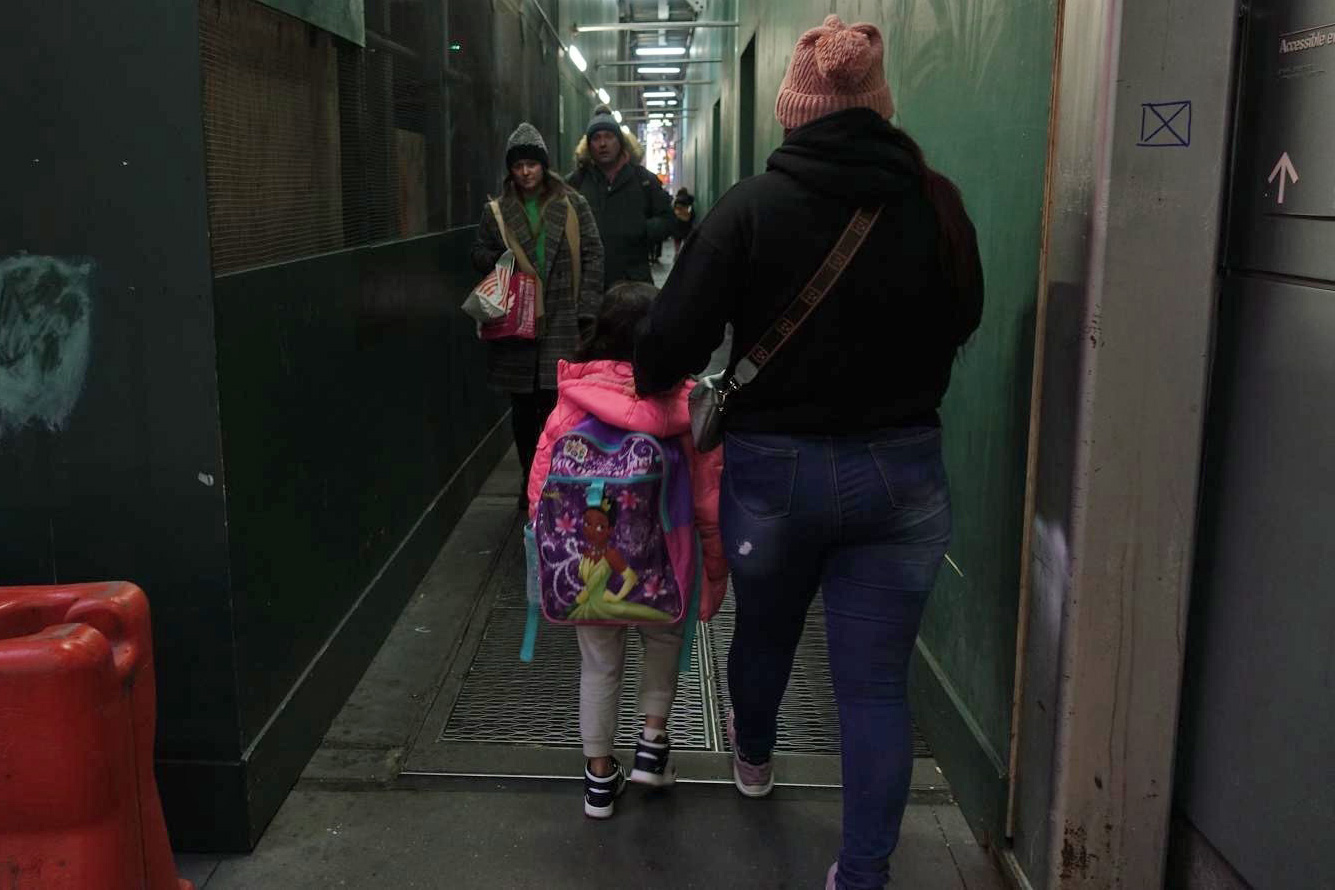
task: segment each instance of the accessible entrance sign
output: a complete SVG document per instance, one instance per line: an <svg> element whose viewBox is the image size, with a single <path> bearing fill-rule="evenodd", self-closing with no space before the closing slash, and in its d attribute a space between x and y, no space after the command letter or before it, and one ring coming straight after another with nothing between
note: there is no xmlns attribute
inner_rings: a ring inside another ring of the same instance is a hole
<svg viewBox="0 0 1335 890"><path fill-rule="evenodd" d="M1229 258L1230 266L1327 279L1335 278L1335 250L1330 249L1335 233L1335 85L1335 0L1253 0L1249 44L1244 51L1241 112L1237 122L1237 163L1233 185L1234 203Z"/></svg>

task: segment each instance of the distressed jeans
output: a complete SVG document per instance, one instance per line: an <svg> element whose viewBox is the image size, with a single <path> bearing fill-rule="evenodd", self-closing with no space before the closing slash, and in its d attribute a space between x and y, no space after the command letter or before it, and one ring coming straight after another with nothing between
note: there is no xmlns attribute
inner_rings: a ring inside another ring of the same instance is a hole
<svg viewBox="0 0 1335 890"><path fill-rule="evenodd" d="M729 435L726 440L720 522L736 593L736 629L727 664L739 752L750 762L765 762L776 743L778 713L808 609L818 589L823 593L830 665L842 737L843 844L839 859L839 888L884 888L908 798L913 761L910 715L906 696L908 667L924 606L946 552L951 532L951 508L938 428L915 427L853 437L795 437L771 435Z"/></svg>

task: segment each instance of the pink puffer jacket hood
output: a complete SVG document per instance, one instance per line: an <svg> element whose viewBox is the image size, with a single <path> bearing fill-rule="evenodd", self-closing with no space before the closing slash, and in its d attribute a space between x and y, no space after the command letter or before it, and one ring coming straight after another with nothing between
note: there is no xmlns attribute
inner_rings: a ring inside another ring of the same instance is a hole
<svg viewBox="0 0 1335 890"><path fill-rule="evenodd" d="M632 365L627 362L603 361L576 363L561 361L558 366L558 402L540 438L528 485L529 505L538 505L550 466L550 445L590 414L607 424L628 430L647 433L661 439L678 438L690 462L696 526L700 534L705 563L705 582L700 605L701 620L708 621L718 610L726 593L728 570L717 523L722 466L722 448L705 454L696 450L690 435L689 394L694 384L690 380L666 395L644 398L636 394ZM531 519L536 507L530 506Z"/></svg>
<svg viewBox="0 0 1335 890"><path fill-rule="evenodd" d="M684 435L690 430L688 399L693 382L686 383L673 392L659 397L641 398L636 393L632 365L626 362L598 361L577 364L563 361L558 364L558 399L613 426L666 438Z"/></svg>

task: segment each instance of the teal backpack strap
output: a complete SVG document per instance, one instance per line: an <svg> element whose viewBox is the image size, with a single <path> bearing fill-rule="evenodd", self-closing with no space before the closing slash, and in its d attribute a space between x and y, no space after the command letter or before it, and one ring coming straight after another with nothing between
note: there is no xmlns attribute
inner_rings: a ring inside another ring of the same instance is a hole
<svg viewBox="0 0 1335 890"><path fill-rule="evenodd" d="M538 604L530 602L527 607L527 614L524 634L520 652L521 661L529 663L533 661L539 624L540 612Z"/></svg>
<svg viewBox="0 0 1335 890"><path fill-rule="evenodd" d="M525 629L520 652L521 661L528 663L533 661L540 616L540 586L538 552L534 526L532 522L525 524L524 539L526 563L526 588L527 610Z"/></svg>
<svg viewBox="0 0 1335 890"><path fill-rule="evenodd" d="M697 530L695 537L695 547L697 564L692 593L685 620L686 624L683 635L683 642L679 664L679 674L689 671L692 652L699 623L700 601L704 577L703 556L700 536Z"/></svg>

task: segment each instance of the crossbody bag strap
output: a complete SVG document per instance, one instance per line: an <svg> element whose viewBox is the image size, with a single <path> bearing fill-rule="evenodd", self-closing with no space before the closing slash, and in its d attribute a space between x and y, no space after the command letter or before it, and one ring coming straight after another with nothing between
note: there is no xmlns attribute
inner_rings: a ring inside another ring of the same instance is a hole
<svg viewBox="0 0 1335 890"><path fill-rule="evenodd" d="M851 261L856 256L882 212L882 207L871 210L863 208L858 210L820 267L796 298L739 363L733 375L733 390L751 382L760 370L793 335L834 287Z"/></svg>

